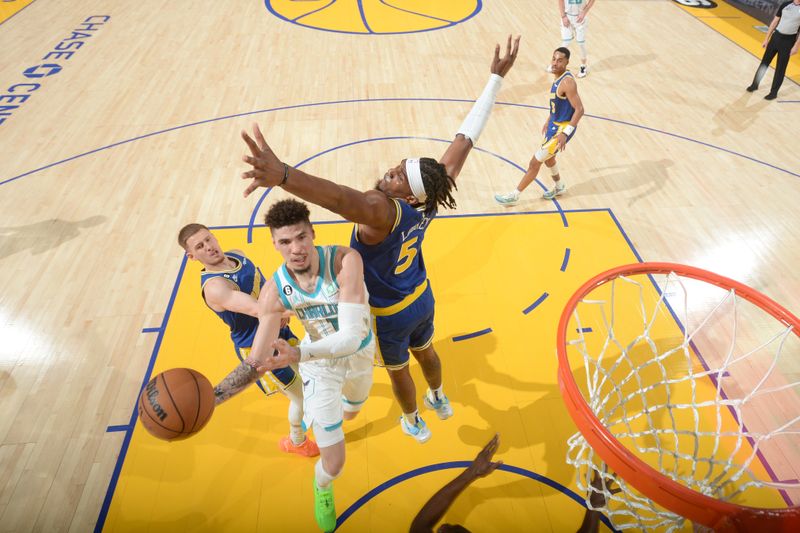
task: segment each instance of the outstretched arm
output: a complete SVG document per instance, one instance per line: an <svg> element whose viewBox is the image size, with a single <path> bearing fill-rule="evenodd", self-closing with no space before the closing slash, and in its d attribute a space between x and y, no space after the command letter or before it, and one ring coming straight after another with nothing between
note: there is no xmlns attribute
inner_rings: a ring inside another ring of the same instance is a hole
<svg viewBox="0 0 800 533"><path fill-rule="evenodd" d="M483 92L462 124L454 140L439 161L446 167L448 175L454 179L459 175L469 153L477 141L487 121L503 78L514 64L518 53L520 37L514 39L512 48L512 36L509 35L506 47L506 52L503 58L499 57L500 45L496 45L493 59L490 67L491 77Z"/></svg>
<svg viewBox="0 0 800 533"><path fill-rule="evenodd" d="M203 293L207 304L216 311L224 310L256 317L258 316L258 301L251 295L235 289L230 282L221 277L217 277L209 280L203 287Z"/></svg>
<svg viewBox="0 0 800 533"><path fill-rule="evenodd" d="M501 465L502 461L492 462L491 460L499 445L499 437L497 433L482 450L469 467L435 494L431 498L423 507L411 523L410 533L431 533L434 527L442 518L453 502L467 486L480 477L485 477Z"/></svg>
<svg viewBox="0 0 800 533"><path fill-rule="evenodd" d="M259 324L249 356L214 388L215 401L217 405L242 391L257 380L265 371L271 369L266 366L272 357L272 343L278 336L284 309L279 300L276 286L273 280L269 280L267 284L262 290L258 303L258 310Z"/></svg>
<svg viewBox="0 0 800 533"><path fill-rule="evenodd" d="M353 222L389 232L393 224L396 215L394 204L383 194L377 191L362 192L306 173L281 162L266 142L257 124L253 124L253 137L243 130L242 136L252 155L242 157L245 162L252 165L253 169L242 174L242 178L252 180L244 192L245 197L260 187L272 187L279 186L302 199L325 208Z"/></svg>

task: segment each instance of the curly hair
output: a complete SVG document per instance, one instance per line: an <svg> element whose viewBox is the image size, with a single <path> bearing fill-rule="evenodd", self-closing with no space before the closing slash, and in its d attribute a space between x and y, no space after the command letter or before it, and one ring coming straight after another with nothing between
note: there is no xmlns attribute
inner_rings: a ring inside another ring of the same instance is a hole
<svg viewBox="0 0 800 533"><path fill-rule="evenodd" d="M301 223L305 223L311 226L310 217L310 212L306 204L293 199L287 199L276 202L272 205L265 216L265 224L272 230Z"/></svg>
<svg viewBox="0 0 800 533"><path fill-rule="evenodd" d="M446 167L433 158L424 157L419 160L423 183L427 197L424 206L425 215L430 215L436 211L438 205L447 208L452 209L456 207L456 201L452 195L451 191L457 189L454 179L448 175Z"/></svg>
<svg viewBox="0 0 800 533"><path fill-rule="evenodd" d="M180 246L186 249L188 239L198 232L204 229L208 230L207 226L197 223L190 223L185 226L179 231L178 236L178 242Z"/></svg>

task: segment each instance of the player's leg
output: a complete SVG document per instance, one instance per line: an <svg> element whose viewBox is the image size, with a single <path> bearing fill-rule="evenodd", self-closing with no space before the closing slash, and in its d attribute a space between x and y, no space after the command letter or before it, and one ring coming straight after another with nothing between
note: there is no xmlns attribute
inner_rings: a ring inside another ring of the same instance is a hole
<svg viewBox="0 0 800 533"><path fill-rule="evenodd" d="M367 399L373 382L373 364L375 349L375 340L371 344L349 357L346 376L342 392L342 403L345 420L352 420L357 416Z"/></svg>
<svg viewBox="0 0 800 533"><path fill-rule="evenodd" d="M561 179L560 172L557 163L555 154L545 160L545 164L549 170L554 184L553 188L543 194L543 198L547 199L551 199L563 193L566 189L566 185Z"/></svg>
<svg viewBox="0 0 800 533"><path fill-rule="evenodd" d="M420 317L419 325L410 335L410 349L412 354L419 363L428 386L424 399L425 406L436 411L438 417L443 420L449 418L453 413L452 407L443 389L441 360L433 346L435 303L432 291L429 287L413 305L415 315Z"/></svg>
<svg viewBox="0 0 800 533"><path fill-rule="evenodd" d="M575 37L579 47L581 63L577 76L579 78L585 77L588 73L588 57L586 45L586 32L588 24L588 19L585 19L580 23L575 22Z"/></svg>
<svg viewBox="0 0 800 533"><path fill-rule="evenodd" d="M303 406L304 402L302 381L299 375L290 367L286 367L272 371L273 378L280 386L281 392L286 395L289 400L288 416L290 427L290 435L279 440L279 447L285 452L310 457L314 457L320 454L317 444L306 435L306 428L303 422L304 411Z"/></svg>
<svg viewBox="0 0 800 533"><path fill-rule="evenodd" d="M378 338L377 349L377 356L378 364L385 367L388 371L394 395L400 406L403 414L400 418L401 429L406 434L414 437L418 442L423 443L430 439L431 434L425 423L419 415L416 399L416 387L408 367L409 359L409 337L417 323L415 317L408 312L414 304L390 316L376 316L375 329Z"/></svg>
<svg viewBox="0 0 800 533"><path fill-rule="evenodd" d="M341 474L345 461L345 442L342 428L343 420L343 408L341 400L346 370L342 367L332 367L330 361L304 362L300 367L300 374L304 385L305 411L304 422L307 427L313 427L320 451L320 458L315 465L314 483L315 517L319 527L324 531L333 531L336 526L336 514L333 490L333 481Z"/></svg>

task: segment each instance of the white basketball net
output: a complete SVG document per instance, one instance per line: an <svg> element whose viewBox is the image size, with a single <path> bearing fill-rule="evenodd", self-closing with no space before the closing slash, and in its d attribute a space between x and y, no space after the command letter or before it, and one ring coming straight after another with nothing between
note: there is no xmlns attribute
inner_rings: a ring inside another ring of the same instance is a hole
<svg viewBox="0 0 800 533"><path fill-rule="evenodd" d="M784 507L800 503L800 483L792 469L800 455L800 344L792 329L736 294L708 283L672 274L622 276L595 289L575 307L565 340L573 374L594 414L625 447L656 470L692 490L711 497L757 507ZM634 489L635 481L614 477L579 432L568 440L567 462L577 469L577 487L587 495L594 472L602 478L606 505L602 510L617 529L672 531L690 527L685 519L657 505ZM613 494L607 485L611 480L622 490Z"/></svg>

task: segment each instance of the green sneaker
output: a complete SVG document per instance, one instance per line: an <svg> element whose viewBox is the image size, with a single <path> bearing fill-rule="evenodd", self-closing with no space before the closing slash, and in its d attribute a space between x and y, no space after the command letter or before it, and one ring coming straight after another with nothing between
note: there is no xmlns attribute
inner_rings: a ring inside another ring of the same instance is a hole
<svg viewBox="0 0 800 533"><path fill-rule="evenodd" d="M315 518L320 529L326 532L331 532L335 530L336 526L336 513L334 504L333 485L323 489L318 487L315 480L314 482L315 512Z"/></svg>

